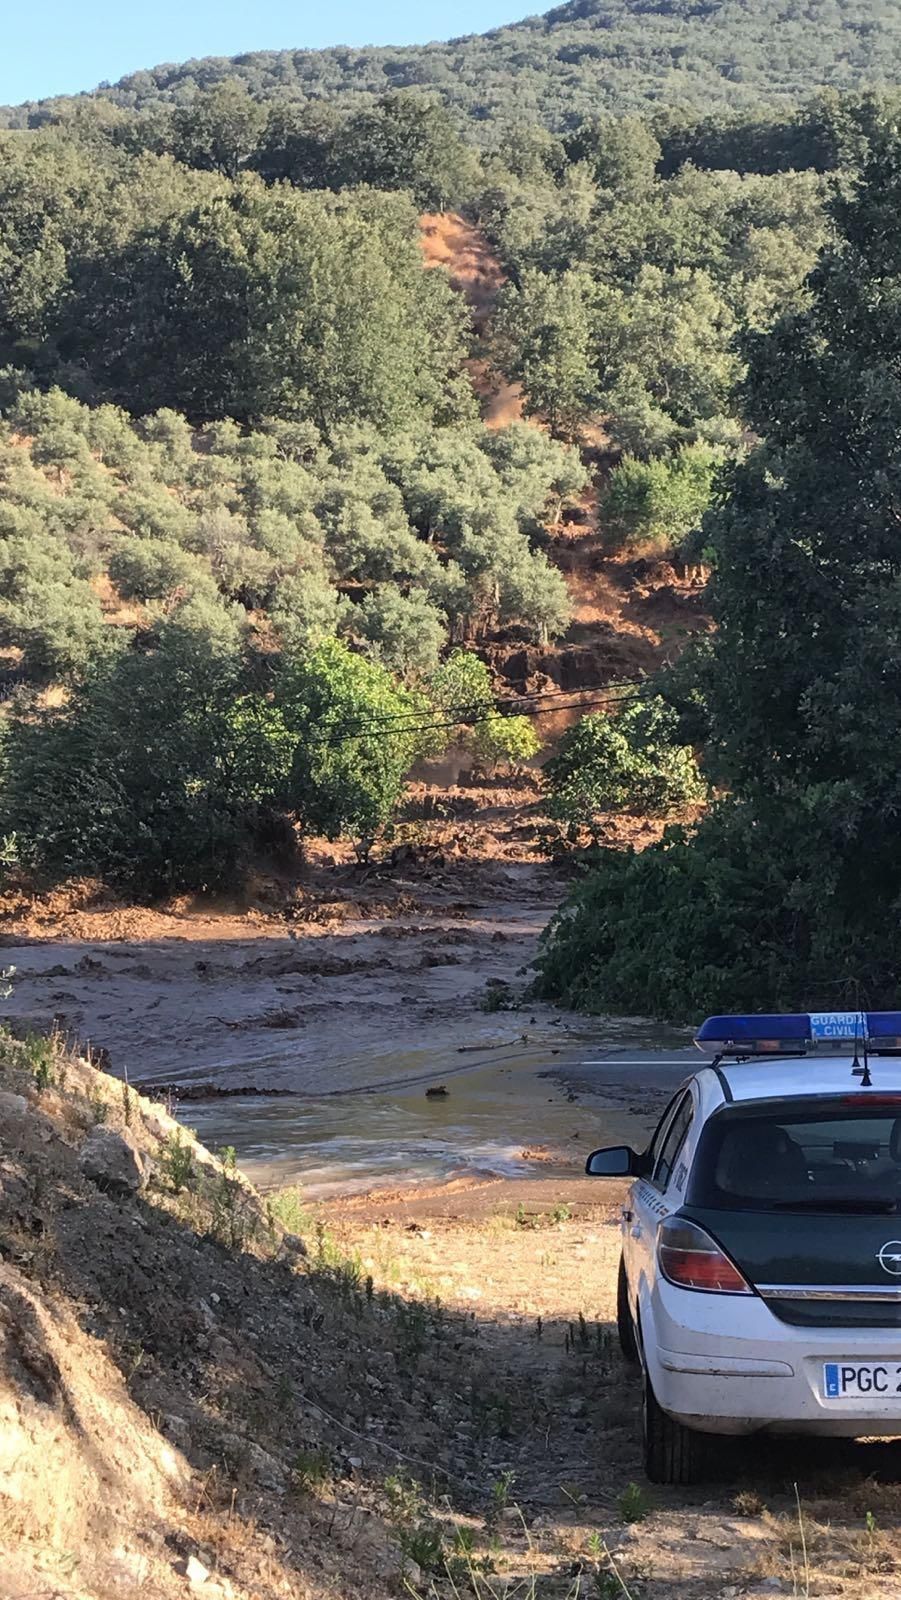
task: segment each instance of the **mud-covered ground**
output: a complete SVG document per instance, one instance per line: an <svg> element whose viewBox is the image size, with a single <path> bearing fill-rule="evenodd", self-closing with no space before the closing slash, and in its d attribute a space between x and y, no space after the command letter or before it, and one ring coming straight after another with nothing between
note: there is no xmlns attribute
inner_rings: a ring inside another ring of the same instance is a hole
<svg viewBox="0 0 901 1600"><path fill-rule="evenodd" d="M390 1063L400 1057L400 1075L407 1075L410 1053L453 1055L458 1046L490 1045L511 1037L511 1026L490 992L521 991L542 930L565 889L565 877L537 850L536 785L530 778L512 790L443 791L434 804L440 813L411 825L365 870L354 865L350 850L321 844L291 878L259 884L243 906L180 901L154 909L123 906L89 883L44 898L8 897L0 908L3 961L15 967L12 993L1 1009L21 1026L58 1029L89 1043L118 1076L190 1090L316 1092L374 1085L398 1075Z"/></svg>

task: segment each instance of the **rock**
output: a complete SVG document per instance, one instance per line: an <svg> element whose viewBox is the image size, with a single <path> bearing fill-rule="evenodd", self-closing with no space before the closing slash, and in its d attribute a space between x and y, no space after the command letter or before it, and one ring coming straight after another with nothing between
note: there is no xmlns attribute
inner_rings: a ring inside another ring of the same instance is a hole
<svg viewBox="0 0 901 1600"><path fill-rule="evenodd" d="M219 1442L228 1466L234 1471L247 1474L253 1477L259 1487L277 1493L283 1493L287 1487L288 1473L282 1463L258 1445L237 1435L224 1435Z"/></svg>
<svg viewBox="0 0 901 1600"><path fill-rule="evenodd" d="M786 1592L786 1584L777 1577L769 1577L759 1581L747 1590L747 1595L766 1595L781 1594Z"/></svg>
<svg viewBox="0 0 901 1600"><path fill-rule="evenodd" d="M304 1259L308 1254L307 1246L300 1236L293 1234L284 1234L281 1241L281 1251L290 1260Z"/></svg>
<svg viewBox="0 0 901 1600"><path fill-rule="evenodd" d="M183 1452L189 1450L192 1440L191 1431L187 1422L182 1418L173 1414L164 1414L160 1419L159 1425L160 1430L175 1447Z"/></svg>
<svg viewBox="0 0 901 1600"><path fill-rule="evenodd" d="M24 1096L9 1092L4 1091L0 1093L0 1120L4 1121L9 1120L17 1121L27 1115L28 1109L28 1103Z"/></svg>
<svg viewBox="0 0 901 1600"><path fill-rule="evenodd" d="M139 1147L127 1130L119 1132L103 1126L93 1128L83 1144L79 1160L81 1171L104 1191L114 1194L135 1194L146 1185L146 1169L143 1155Z"/></svg>
<svg viewBox="0 0 901 1600"><path fill-rule="evenodd" d="M196 1556L191 1555L178 1564L178 1569L191 1585L198 1587L206 1584L211 1575L209 1571Z"/></svg>

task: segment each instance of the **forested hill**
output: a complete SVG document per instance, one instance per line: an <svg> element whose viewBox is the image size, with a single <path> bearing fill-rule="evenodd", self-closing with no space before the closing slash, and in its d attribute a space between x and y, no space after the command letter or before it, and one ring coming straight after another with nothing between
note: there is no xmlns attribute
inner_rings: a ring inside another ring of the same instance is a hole
<svg viewBox="0 0 901 1600"><path fill-rule="evenodd" d="M801 97L822 86L842 88L897 82L901 65L901 3L897 0L571 0L570 4L491 32L422 47L262 51L231 58L209 58L137 72L96 92L126 108L145 109L158 102L185 104L201 89L231 76L244 82L253 95L266 99L343 97L353 103L403 87L433 88L456 108L480 123L516 117L563 129L600 110L625 111L677 105L740 107ZM31 104L0 113L7 126L26 126L42 108Z"/></svg>

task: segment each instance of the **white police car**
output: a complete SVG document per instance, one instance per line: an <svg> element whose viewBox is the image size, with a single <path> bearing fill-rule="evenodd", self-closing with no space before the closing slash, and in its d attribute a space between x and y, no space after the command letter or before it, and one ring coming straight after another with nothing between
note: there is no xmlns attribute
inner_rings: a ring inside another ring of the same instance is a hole
<svg viewBox="0 0 901 1600"><path fill-rule="evenodd" d="M592 1176L635 1176L622 1217L623 1244L618 1287L618 1325L623 1354L643 1368L645 1470L654 1482L688 1483L706 1475L713 1436L775 1433L868 1436L901 1436L901 1013L849 1013L713 1017L700 1027L696 1043L714 1059L687 1080L670 1102L645 1153L621 1147L593 1152L585 1169Z"/></svg>

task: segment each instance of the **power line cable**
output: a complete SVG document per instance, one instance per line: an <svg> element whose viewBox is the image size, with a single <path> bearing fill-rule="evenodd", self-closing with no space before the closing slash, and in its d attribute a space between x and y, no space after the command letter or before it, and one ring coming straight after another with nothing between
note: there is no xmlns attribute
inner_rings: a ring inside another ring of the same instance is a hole
<svg viewBox="0 0 901 1600"><path fill-rule="evenodd" d="M520 713L516 709L525 702L543 702L564 695L568 696L592 694L592 690L577 690L538 691L511 696L506 699L492 702L490 706L483 700L461 704L432 707L435 716L441 718L441 725L445 726L453 714L453 726L469 721L472 725L494 715L539 715L544 704L536 704ZM407 731L408 726L418 726L420 720L430 714L423 709L412 709L404 712L389 713L349 719L338 726L338 731L364 729L368 732L383 729L387 731ZM589 701L584 700L573 706L549 707L548 709L581 709L586 703L590 706L600 704L616 706L646 697L648 690L630 689L620 694L605 692L600 700L594 697Z"/></svg>
<svg viewBox="0 0 901 1600"><path fill-rule="evenodd" d="M461 726L461 718L455 718L416 723L403 723L399 726L386 727L380 722L362 723L355 727L347 725L328 730L314 736L315 742L327 744L338 744L373 735L411 735L436 731L449 731ZM640 702L648 698L647 694L636 694L630 696L584 701L577 709L581 710L604 709L625 704ZM467 722L467 726L474 727L489 721L501 714L496 706ZM542 711L542 707L534 707L521 714L529 716L539 716Z"/></svg>

